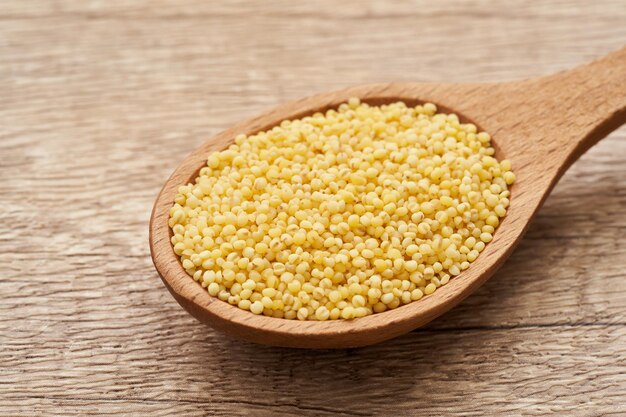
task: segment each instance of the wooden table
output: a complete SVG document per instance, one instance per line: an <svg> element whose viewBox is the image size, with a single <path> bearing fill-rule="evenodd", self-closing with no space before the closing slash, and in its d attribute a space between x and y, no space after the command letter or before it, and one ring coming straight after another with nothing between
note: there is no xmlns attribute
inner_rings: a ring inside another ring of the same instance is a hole
<svg viewBox="0 0 626 417"><path fill-rule="evenodd" d="M496 276L463 304L425 328L380 345L351 350L309 351L265 347L235 341L196 322L169 296L151 264L147 242L148 220L154 197L171 171L195 146L236 121L284 101L353 84L394 80L481 81L537 76L570 67L623 46L626 41L626 6L623 1L496 2L486 1L407 1L237 2L31 0L0 3L0 383L0 415L316 415L490 416L495 415L626 416L626 128L615 132L584 156L559 183L516 252Z"/></svg>

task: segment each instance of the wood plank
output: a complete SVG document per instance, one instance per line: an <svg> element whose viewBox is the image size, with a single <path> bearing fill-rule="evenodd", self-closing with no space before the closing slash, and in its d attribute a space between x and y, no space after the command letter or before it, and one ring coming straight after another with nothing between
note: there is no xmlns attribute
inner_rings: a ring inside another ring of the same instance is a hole
<svg viewBox="0 0 626 417"><path fill-rule="evenodd" d="M81 413L106 409L124 400L128 411L143 412L163 403L163 410L173 403L180 404L180 410L228 415L249 414L271 409L275 415L409 415L413 413L430 416L442 415L452 408L465 416L483 416L488 409L491 415L543 415L552 411L579 416L618 415L625 412L626 378L623 365L626 360L626 326L531 327L495 330L419 331L379 345L360 349L327 351L305 351L264 347L235 341L188 326L173 332L169 321L153 320L141 326L131 322L130 327L124 322L79 331L75 326L52 326L29 341L47 343L46 351L33 351L29 345L10 340L10 357L3 353L2 362L8 365L2 379L19 381L3 388L2 404L36 402L38 407L52 403L68 411L81 402ZM53 351L63 355L63 368L57 368L59 357L46 354Z"/></svg>
<svg viewBox="0 0 626 417"><path fill-rule="evenodd" d="M9 163L0 167L3 176L13 180L0 184L0 190L11 208L2 215L14 230L36 227L37 236L21 235L20 252L11 256L13 268L22 267L9 279L30 283L33 275L46 278L46 288L27 286L20 295L51 291L65 292L69 283L78 291L101 285L101 273L114 275L120 271L109 271L109 257L142 259L142 264L132 265L137 276L154 277L153 267L147 259L146 224L152 201L163 181L182 157L203 139L240 117L247 93L238 93L230 103L226 93L198 96L192 80L183 80L175 92L167 94L166 83L141 84L132 80L152 78L147 69L143 74L116 73L112 64L103 73L88 60L71 74L84 74L74 79L58 68L41 67L42 74L25 65L24 81L10 89L0 119L5 129L2 142ZM613 289L625 286L622 271L624 219L622 215L625 183L618 166L623 165L624 133L622 129L596 147L565 176L532 228L527 239L501 273L477 296L452 315L455 327L460 320L468 326L484 325L486 319L493 326L532 322L624 322L624 293ZM49 251L48 242L53 242L57 257L40 264L36 263ZM58 274L68 270L67 265L75 265L80 281ZM111 302L123 306L129 302L124 296L115 295L111 287ZM120 61L117 51L104 49L105 61ZM131 38L121 22L113 32ZM131 198L127 197L129 175L134 178ZM17 242L6 239L6 257ZM545 279L555 272L559 272L557 281ZM60 210L67 205L73 208L67 215ZM498 291L491 304L486 298ZM217 110L220 98L224 100L222 109ZM263 89L263 83L255 82L255 88ZM146 41L133 38L137 45ZM153 94L164 99L153 100ZM98 214L98 221L89 220Z"/></svg>
<svg viewBox="0 0 626 417"><path fill-rule="evenodd" d="M204 2L200 4L192 0L179 0L175 2L168 0L92 0L88 2L75 2L71 0L32 1L8 2L2 5L2 17L6 18L64 16L75 17L152 18L156 17L177 18L238 17L259 17L273 16L293 18L310 17L317 19L358 19L398 18L408 14L412 17L429 17L448 18L484 16L492 16L496 18L507 18L550 17L559 16L571 19L622 17L623 8L619 0L605 0L594 3L571 0L563 0L542 4L535 4L510 0L503 0L497 9L490 0L452 0L432 3L424 0L397 0L392 4L382 1L360 2L354 1L334 2L327 0L315 2L299 2L295 4L288 0L272 0L261 3L245 0L232 0L228 2Z"/></svg>
<svg viewBox="0 0 626 417"><path fill-rule="evenodd" d="M486 1L422 2L371 2L364 8L360 2L216 2L58 1L2 2L0 10L0 162L0 297L0 414L64 414L131 413L246 414L302 415L418 413L426 415L543 414L557 411L585 416L624 414L626 294L625 265L626 129L620 129L585 155L559 183L517 251L499 273L466 302L427 328L382 345L356 351L305 352L241 345L198 324L178 307L159 281L148 257L147 223L154 196L177 163L202 141L238 120L286 100L354 84L389 80L480 81L529 77L567 68L622 46L626 37L626 12L621 1L508 2L499 8Z"/></svg>

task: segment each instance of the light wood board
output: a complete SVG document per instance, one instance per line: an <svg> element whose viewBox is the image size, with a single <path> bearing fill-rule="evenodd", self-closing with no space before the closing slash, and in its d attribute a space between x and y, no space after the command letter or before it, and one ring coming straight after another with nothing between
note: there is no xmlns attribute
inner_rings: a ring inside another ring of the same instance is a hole
<svg viewBox="0 0 626 417"><path fill-rule="evenodd" d="M420 330L374 347L337 351L303 351L264 347L238 342L199 324L179 307L160 282L150 260L147 239L149 213L156 194L173 169L193 149L234 122L291 99L355 84L392 81L495 81L536 76L571 67L623 46L626 41L626 8L623 1L494 2L488 1L345 1L297 2L89 1L6 1L0 4L0 334L0 415L94 415L98 414L161 415L531 415L619 416L626 413L626 131L623 127L595 147L571 168L554 190L515 253L493 279L453 311Z"/></svg>

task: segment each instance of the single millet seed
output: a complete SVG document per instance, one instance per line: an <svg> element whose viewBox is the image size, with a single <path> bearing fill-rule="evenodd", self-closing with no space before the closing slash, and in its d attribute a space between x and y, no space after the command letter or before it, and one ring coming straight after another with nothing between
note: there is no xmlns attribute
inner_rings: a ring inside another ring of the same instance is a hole
<svg viewBox="0 0 626 417"><path fill-rule="evenodd" d="M351 319L378 313L418 300L430 294L469 267L491 240L509 204L509 187L515 180L509 160L496 161L490 136L472 124L460 123L456 114L438 114L432 103L410 107L401 102L372 107L354 98L336 109L295 120L282 122L278 127L246 137L241 134L227 150L212 153L194 183L180 187L170 212L171 242L185 270L215 297L256 314L288 319L311 320Z"/></svg>

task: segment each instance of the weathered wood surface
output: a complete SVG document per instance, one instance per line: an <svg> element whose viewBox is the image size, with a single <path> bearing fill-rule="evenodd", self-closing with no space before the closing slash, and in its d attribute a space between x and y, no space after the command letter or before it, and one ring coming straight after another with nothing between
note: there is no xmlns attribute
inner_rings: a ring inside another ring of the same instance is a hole
<svg viewBox="0 0 626 417"><path fill-rule="evenodd" d="M496 276L460 306L424 329L373 347L340 351L302 351L263 347L234 341L195 322L167 293L151 265L147 243L147 223L154 197L177 163L204 140L238 120L286 100L359 83L399 80L481 81L531 77L570 67L623 46L626 41L626 8L622 1L510 2L346 1L298 2L32 1L0 3L0 356L0 415L178 414L197 415L536 415L617 416L626 414L626 129L622 128L596 146L564 175L518 249Z"/></svg>

